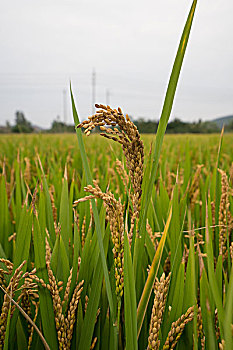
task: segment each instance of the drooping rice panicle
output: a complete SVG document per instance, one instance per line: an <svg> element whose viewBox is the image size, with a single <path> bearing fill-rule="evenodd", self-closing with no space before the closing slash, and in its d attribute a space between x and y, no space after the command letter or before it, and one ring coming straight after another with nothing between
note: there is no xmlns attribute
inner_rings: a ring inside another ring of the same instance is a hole
<svg viewBox="0 0 233 350"><path fill-rule="evenodd" d="M28 341L28 350L31 348L32 341L34 332L34 327L32 326L31 325L30 330ZM34 324L35 323L38 315L39 309L39 301L36 305L35 310L35 315L33 319Z"/></svg>
<svg viewBox="0 0 233 350"><path fill-rule="evenodd" d="M76 309L77 309L81 294L83 289L83 285L84 281L82 281L78 284L77 284L74 290L71 301L70 301L67 313L67 315L65 318L66 333L66 337L67 341L66 346L67 349L70 349L71 345L72 336L74 328L74 324L76 320Z"/></svg>
<svg viewBox="0 0 233 350"><path fill-rule="evenodd" d="M144 146L136 126L130 119L128 115L124 116L120 108L114 110L107 106L95 104L98 110L95 115L91 116L85 121L80 124L76 127L85 129L84 133L88 136L93 129L98 126L104 133L99 134L102 136L117 142L121 144L126 160L126 164L128 169L133 191L130 192L130 195L133 208L133 214L131 217L131 225L129 235L129 242L131 243L135 222L137 222L139 217L142 188L144 156Z"/></svg>
<svg viewBox="0 0 233 350"><path fill-rule="evenodd" d="M120 199L117 201L112 193L109 190L107 193L103 193L97 184L95 182L95 188L90 185L84 188L86 192L90 193L96 198L102 199L105 204L106 208L107 217L106 217L110 224L110 228L112 241L114 246L113 248L114 262L115 270L116 290L116 294L119 298L123 295L124 279L124 253L123 255L124 249L123 247L124 243L124 221L123 217L124 209Z"/></svg>
<svg viewBox="0 0 233 350"><path fill-rule="evenodd" d="M63 299L62 304L63 305L68 302L70 291L71 284L73 271L73 266L70 271L70 272L66 286Z"/></svg>
<svg viewBox="0 0 233 350"><path fill-rule="evenodd" d="M227 176L225 172L219 169L219 171L221 175L221 195L219 211L219 223L220 227L219 238L219 253L220 255L224 255L226 251L227 232L229 236L232 229L232 222L233 222L231 214L229 208L230 207L229 196L228 191L229 193L229 186Z"/></svg>
<svg viewBox="0 0 233 350"><path fill-rule="evenodd" d="M27 157L24 158L26 165L24 173L24 177L28 184L29 182L30 184L31 178L31 166L30 159Z"/></svg>
<svg viewBox="0 0 233 350"><path fill-rule="evenodd" d="M156 277L156 280L154 286L154 302L152 310L150 324L148 342L148 350L154 350L159 349L160 346L159 333L165 307L166 299L169 285L170 281L170 273L165 279L165 274L163 273L159 281Z"/></svg>
<svg viewBox="0 0 233 350"><path fill-rule="evenodd" d="M219 344L219 350L224 350L225 348L225 341L223 338L222 340Z"/></svg>
<svg viewBox="0 0 233 350"><path fill-rule="evenodd" d="M168 256L167 256L164 264L163 271L164 271L165 275L168 275L171 270L171 252L169 252Z"/></svg>
<svg viewBox="0 0 233 350"><path fill-rule="evenodd" d="M199 186L200 178L201 171L203 167L203 164L199 165L197 165L197 168L193 178L192 182L190 186L189 192L190 200L191 209L193 210L198 197L200 192Z"/></svg>
<svg viewBox="0 0 233 350"><path fill-rule="evenodd" d="M48 289L51 295L53 304L54 315L56 328L59 347L60 350L65 349L69 350L71 346L72 334L73 334L74 324L76 321L76 310L80 299L81 293L83 289L83 280L77 284L73 292L70 303L68 304L69 297L72 278L72 269L71 269L66 286L63 301L61 298L60 293L63 289L63 281L57 281L55 277L50 264L51 256L51 249L48 241L46 237L46 267L47 267L49 283L47 284L42 280L44 279L40 279L35 275L31 275L31 278L40 283L43 287ZM80 260L79 258L78 267L79 272ZM63 310L63 305L66 304L65 310Z"/></svg>
<svg viewBox="0 0 233 350"><path fill-rule="evenodd" d="M4 298L1 311L0 318L0 347L4 348L4 342L6 330L7 320L8 314L10 307L11 302L7 294L4 294ZM15 270L13 276L12 276L8 285L6 288L6 293L8 293L13 299L16 291L17 291L19 283L22 277L23 273L22 269L23 267L26 263L26 261L23 261ZM3 259L1 259L2 263L4 261L6 262L6 266L11 268L12 267L11 263L7 260ZM12 307L11 313L13 313L14 309L14 307Z"/></svg>
<svg viewBox="0 0 233 350"><path fill-rule="evenodd" d="M81 241L82 249L84 248L86 235L85 231L86 229L86 216L84 216L82 224L81 233Z"/></svg>
<svg viewBox="0 0 233 350"><path fill-rule="evenodd" d="M129 184L129 177L127 172L124 167L122 163L119 159L116 159L116 169L123 183L125 188L128 188Z"/></svg>
<svg viewBox="0 0 233 350"><path fill-rule="evenodd" d="M174 349L177 344L178 341L181 336L186 325L188 323L192 321L194 316L194 305L187 310L185 314L184 314L176 321L172 323L171 328L171 329L168 334L167 338L163 347L163 350L165 350Z"/></svg>
<svg viewBox="0 0 233 350"><path fill-rule="evenodd" d="M157 238L162 236L161 235L160 233L154 233L147 219L146 228L146 229L154 246L155 250L156 250L158 245L158 241Z"/></svg>
<svg viewBox="0 0 233 350"><path fill-rule="evenodd" d="M49 191L51 202L52 207L53 219L55 223L57 220L57 209L55 204L54 193L55 195L55 190L54 185L51 185L50 189L49 190Z"/></svg>

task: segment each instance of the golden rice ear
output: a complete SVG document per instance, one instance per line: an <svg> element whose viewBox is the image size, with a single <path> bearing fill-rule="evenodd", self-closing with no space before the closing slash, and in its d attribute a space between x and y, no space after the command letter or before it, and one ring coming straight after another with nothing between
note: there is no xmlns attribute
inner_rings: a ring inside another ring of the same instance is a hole
<svg viewBox="0 0 233 350"><path fill-rule="evenodd" d="M28 184L29 182L30 184L31 178L31 166L30 159L27 157L24 158L26 165L24 173L24 177Z"/></svg>
<svg viewBox="0 0 233 350"><path fill-rule="evenodd" d="M218 170L221 175L221 196L219 210L219 223L220 227L219 238L219 254L224 256L226 252L227 231L229 235L231 232L233 219L231 213L229 209L230 205L229 196L229 186L228 179L226 174L223 170L219 169Z"/></svg>
<svg viewBox="0 0 233 350"><path fill-rule="evenodd" d="M71 284L73 271L73 266L70 270L70 272L66 286L66 288L64 294L64 299L63 297L62 305L63 305L68 302L70 291Z"/></svg>
<svg viewBox="0 0 233 350"><path fill-rule="evenodd" d="M136 225L136 231L138 236L138 223L142 191L144 156L144 146L137 128L126 114L126 118L119 106L118 110L112 109L108 106L100 105L96 105L97 111L95 115L91 116L85 121L77 126L85 129L84 133L88 136L95 127L99 127L103 132L99 134L104 137L112 140L121 144L126 160L126 165L128 169L131 182L132 191L129 192L130 202L133 212L131 219L129 238L130 245L131 244L135 223ZM117 167L119 171L120 166L118 160ZM122 169L120 171L123 175L122 171Z"/></svg>
<svg viewBox="0 0 233 350"><path fill-rule="evenodd" d="M155 292L154 302L151 315L149 334L148 341L148 349L159 349L160 344L159 335L160 327L162 322L163 314L165 307L167 294L170 281L170 278L171 274L169 274L166 279L164 273L163 273L159 281L156 277L156 279L154 287L154 294Z"/></svg>
<svg viewBox="0 0 233 350"><path fill-rule="evenodd" d="M47 284L42 280L44 279L40 279L35 275L30 275L30 278L43 286L43 287L48 289L51 295L52 299L55 321L56 328L59 346L59 349L70 349L74 324L76 320L76 310L80 299L81 293L83 289L83 279L78 285L77 283L70 302L68 306L69 299L73 268L71 268L70 272L66 286L63 301L60 296L60 293L63 289L63 281L57 281L52 270L51 265L51 249L48 242L46 237L45 244L46 250L46 254L45 258L48 275L49 283ZM64 310L62 309L65 304ZM79 266L80 264L80 258L79 260Z"/></svg>
<svg viewBox="0 0 233 350"><path fill-rule="evenodd" d="M117 172L119 175L124 185L125 189L127 189L129 184L129 177L127 172L124 167L123 163L118 159L116 159L116 168Z"/></svg>
<svg viewBox="0 0 233 350"><path fill-rule="evenodd" d="M225 341L223 338L222 340L219 344L219 348L220 350L224 350L225 348Z"/></svg>
<svg viewBox="0 0 233 350"><path fill-rule="evenodd" d="M153 231L150 225L148 220L147 219L146 228L148 234L149 234L151 241L152 242L155 249L156 250L158 246L159 242L158 238L159 239L160 239L162 235L161 232L153 232Z"/></svg>
<svg viewBox="0 0 233 350"><path fill-rule="evenodd" d="M34 328L35 330L34 326L30 326L29 334L28 345L28 349L32 348L31 347L33 336L34 332ZM36 322L39 310L39 301L35 306L35 315L33 319L34 324Z"/></svg>
<svg viewBox="0 0 233 350"><path fill-rule="evenodd" d="M70 349L71 345L72 336L73 334L74 324L76 321L76 312L83 288L84 280L83 280L78 284L77 284L74 290L71 301L70 302L67 314L67 316L64 321L65 321L66 337L66 343L67 349Z"/></svg>
<svg viewBox="0 0 233 350"><path fill-rule="evenodd" d="M120 107L116 110L117 109L112 110L109 106L99 105L95 105L99 109L94 116L87 117L89 119L79 124L78 127L82 127L85 129L84 133L88 136L95 127L99 127L105 133L101 133L100 135L117 142L121 144L124 154L126 158L126 163L129 173L134 191L135 193L139 193L139 199L141 196L141 187L143 176L144 152L144 147L137 128L127 115L125 117Z"/></svg>
<svg viewBox="0 0 233 350"><path fill-rule="evenodd" d="M54 196L55 190L54 185L51 185L49 191L50 198L51 200L52 210L53 218L54 222L57 222L57 209L55 203Z"/></svg>
<svg viewBox="0 0 233 350"><path fill-rule="evenodd" d="M201 171L204 165L202 163L201 165L197 165L197 168L193 178L192 182L190 186L189 192L190 202L191 209L193 212L195 204L199 195L200 190L199 189L200 177Z"/></svg>
<svg viewBox="0 0 233 350"><path fill-rule="evenodd" d="M105 203L107 216L106 217L109 222L110 226L111 235L113 246L114 264L116 285L116 289L115 291L119 301L123 294L124 282L124 220L123 216L124 210L124 206L122 204L120 199L117 201L113 194L109 191L105 193L101 191L100 187L96 183L97 187L93 187L90 185L84 188L85 191L90 193L96 198L102 199Z"/></svg>
<svg viewBox="0 0 233 350"><path fill-rule="evenodd" d="M200 338L201 344L201 349L205 350L205 335L203 329L203 324L202 311L200 305L198 308L197 318L197 322L198 338Z"/></svg>
<svg viewBox="0 0 233 350"><path fill-rule="evenodd" d="M23 261L15 270L7 286L4 290L5 293L1 311L0 320L0 346L4 345L4 341L6 332L7 320L11 304L11 300L10 299L7 295L8 293L13 299L15 294L17 290L20 282L24 277L23 278L24 275L22 269L26 263L26 261ZM1 268L2 275L7 274L11 274L13 271L13 264L9 261L5 259L1 259L0 261L5 264L7 268L7 270L9 266L9 271L5 273L6 272L2 269ZM15 308L13 305L10 312L13 313Z"/></svg>
<svg viewBox="0 0 233 350"><path fill-rule="evenodd" d="M230 249L230 254L232 262L233 262L233 242L231 242Z"/></svg>
<svg viewBox="0 0 233 350"><path fill-rule="evenodd" d="M176 321L172 323L171 328L171 329L168 334L167 338L163 347L163 350L165 350L174 349L178 341L182 334L186 324L192 321L194 317L194 305L187 310L185 314L184 314Z"/></svg>

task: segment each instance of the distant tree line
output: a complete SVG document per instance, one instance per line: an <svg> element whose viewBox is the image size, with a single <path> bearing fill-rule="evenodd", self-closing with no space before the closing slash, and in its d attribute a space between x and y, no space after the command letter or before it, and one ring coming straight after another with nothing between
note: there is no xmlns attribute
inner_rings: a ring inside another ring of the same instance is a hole
<svg viewBox="0 0 233 350"><path fill-rule="evenodd" d="M15 123L12 127L8 121L7 120L6 125L5 127L1 127L1 132L8 133L30 133L34 131L34 130L31 124L25 117L23 112L19 111L17 111L15 115Z"/></svg>
<svg viewBox="0 0 233 350"><path fill-rule="evenodd" d="M181 120L177 118L172 121L168 123L166 131L166 133L170 134L191 133L215 133L219 132L219 128L218 127L215 123L211 122L204 122L200 120L198 122L194 122L190 123L181 121ZM134 121L140 133L153 133L157 130L158 126L158 121L150 121L152 120L146 121L141 118L141 119Z"/></svg>
<svg viewBox="0 0 233 350"><path fill-rule="evenodd" d="M74 125L68 125L60 121L56 120L55 119L52 123L51 128L48 130L46 131L53 133L61 133L59 132L66 133L71 133L75 131Z"/></svg>
<svg viewBox="0 0 233 350"><path fill-rule="evenodd" d="M6 122L6 126L0 128L0 133L30 133L34 132L51 133L70 133L75 132L74 125L69 125L62 122L58 119L53 121L51 126L48 130L41 129L32 125L31 122L26 119L23 112L17 111L15 115L15 123L12 127L9 122ZM220 129L214 122L203 121L193 122L191 123L182 121L177 118L172 121L168 123L166 133L169 134L194 133L218 133ZM155 133L158 127L158 121L154 121L150 120L147 121L142 118L137 119L139 120L133 120L138 129L140 133ZM233 132L233 120L225 127L225 131L229 132ZM99 132L98 127L94 132Z"/></svg>
<svg viewBox="0 0 233 350"><path fill-rule="evenodd" d="M57 133L74 132L75 130L74 125L68 125L60 121L58 116L58 119L53 121L50 129L41 129L40 127L34 126L31 123L31 122L26 119L23 112L19 111L18 110L15 114L15 124L11 125L8 121L6 122L6 126L2 127L0 127L0 133L34 133L38 132L45 133Z"/></svg>

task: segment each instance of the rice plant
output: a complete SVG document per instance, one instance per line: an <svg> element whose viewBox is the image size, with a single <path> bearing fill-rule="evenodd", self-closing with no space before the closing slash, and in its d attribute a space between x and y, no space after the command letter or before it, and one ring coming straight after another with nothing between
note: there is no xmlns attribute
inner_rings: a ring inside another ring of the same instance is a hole
<svg viewBox="0 0 233 350"><path fill-rule="evenodd" d="M233 273L233 245L232 241L233 219L233 151L226 146L232 141L232 135L199 136L195 135L164 136L170 115L177 84L197 2L193 2L180 43L171 75L156 137L140 135L134 123L121 110L102 105L96 105L96 113L80 124L72 93L71 99L79 147L78 151L73 136L39 135L32 136L2 137L0 141L0 235L0 349L7 349L161 349L232 349ZM101 134L92 134L96 127L100 128ZM89 137L84 139L82 131Z"/></svg>

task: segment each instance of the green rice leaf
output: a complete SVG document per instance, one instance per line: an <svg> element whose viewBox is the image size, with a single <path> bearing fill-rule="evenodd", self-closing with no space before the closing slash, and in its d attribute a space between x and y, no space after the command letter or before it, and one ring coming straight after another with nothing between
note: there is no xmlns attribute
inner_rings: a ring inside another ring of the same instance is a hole
<svg viewBox="0 0 233 350"><path fill-rule="evenodd" d="M28 261L30 244L31 243L32 223L32 210L31 208L29 212L27 209L25 204L22 210L20 218L20 220L16 237L16 246L14 258L13 263L14 261L14 269L16 269L24 260ZM27 267L26 263L23 269L24 273L26 270L26 265Z"/></svg>
<svg viewBox="0 0 233 350"><path fill-rule="evenodd" d="M59 281L63 281L65 285L66 281L67 282L69 275L70 270L69 267L69 263L64 243L61 234L58 234L57 237L54 248L52 252L51 259L51 267L55 276L56 276ZM65 293L64 292L64 288L62 292L61 294Z"/></svg>
<svg viewBox="0 0 233 350"><path fill-rule="evenodd" d="M81 335L78 347L83 350L89 350L90 348L93 335L96 318L100 297L103 280L103 271L101 257L99 253L98 261L94 273L92 281L91 290L88 303L87 308L84 319L82 328ZM109 235L105 235L104 240L104 245L105 255L107 254L109 239ZM115 348L117 345L115 343Z"/></svg>
<svg viewBox="0 0 233 350"><path fill-rule="evenodd" d="M208 268L209 280L210 286L213 294L214 300L216 304L218 312L220 331L222 339L224 339L224 312L221 297L217 283L216 277L214 271L214 258L213 253L212 238L210 234L209 216L211 215L211 209L209 204L208 207L206 202L206 238L207 260Z"/></svg>
<svg viewBox="0 0 233 350"><path fill-rule="evenodd" d="M173 103L177 86L180 73L189 37L197 3L197 0L194 0L191 7L184 29L181 38L177 53L173 67L168 86L162 111L156 136L155 143L153 146L152 157L152 168L146 195L146 199L144 208L142 212L141 219L140 230L141 234L143 234L146 221L147 210L149 205L150 199L158 165L160 155L164 136L169 118L171 113Z"/></svg>
<svg viewBox="0 0 233 350"><path fill-rule="evenodd" d="M136 284L139 275L140 277L140 267L141 263L140 260L142 256L144 247L145 237L145 233L147 214L148 209L156 176L164 136L168 122L171 112L176 90L181 69L187 45L190 33L195 11L197 3L197 0L194 0L191 7L185 26L183 31L178 49L168 85L161 115L157 132L155 141L153 145L152 154L152 159L151 172L150 177L148 181L147 191L143 193L143 198L145 195L146 199L142 198L143 208L140 215L139 224L139 231L142 238L140 241L136 239L135 249L133 262L134 266L134 270L136 278Z"/></svg>
<svg viewBox="0 0 233 350"><path fill-rule="evenodd" d="M215 223L218 223L219 221L219 208L221 196L221 176L218 170L222 151L222 146L224 130L224 125L223 127L220 136L219 143L217 159L216 164L216 174L215 197ZM215 247L216 253L218 256L219 246L219 228L218 225L215 229Z"/></svg>
<svg viewBox="0 0 233 350"><path fill-rule="evenodd" d="M217 346L215 334L215 327L213 322L214 316L214 311L215 309L214 304L212 300L211 293L207 277L207 273L204 267L200 280L200 303L203 322L203 328L206 340L206 348L209 349L217 349Z"/></svg>
<svg viewBox="0 0 233 350"><path fill-rule="evenodd" d="M18 350L23 350L27 349L27 343L26 334L25 330L23 326L23 317L19 317L17 320L16 328L17 340ZM25 319L24 318L24 323L26 323ZM22 316L21 314L20 316Z"/></svg>
<svg viewBox="0 0 233 350"><path fill-rule="evenodd" d="M224 325L225 343L225 349L227 350L231 350L233 346L232 335L233 309L233 266L231 269L229 284L227 289L227 293L225 307L225 314Z"/></svg>
<svg viewBox="0 0 233 350"><path fill-rule="evenodd" d="M189 341L189 346L187 342L187 347L192 347L193 344L195 350L197 347L197 312L196 308L197 300L197 286L195 270L195 259L194 240L194 236L190 234L189 241L190 241L190 245L188 262L186 272L186 277L184 293L183 308L183 313L185 313L188 308L194 305L195 306L194 311L194 321L186 326L186 331L188 335L186 342Z"/></svg>
<svg viewBox="0 0 233 350"><path fill-rule="evenodd" d="M2 176L0 180L0 199L1 197L0 204L0 242L1 246L0 251L0 256L3 257L6 253L8 258L10 255L10 245L8 241L8 238L11 232L11 226L9 213L8 206L8 201L6 189L6 183L5 176Z"/></svg>
<svg viewBox="0 0 233 350"><path fill-rule="evenodd" d="M40 167L42 174L43 187L45 195L46 201L46 210L47 226L51 239L52 243L54 244L56 239L53 216L51 200L50 198L48 186L47 182L43 168L39 155L37 155Z"/></svg>
<svg viewBox="0 0 233 350"><path fill-rule="evenodd" d="M183 261L179 266L178 275L177 273L177 278L173 278L172 274L169 291L167 305L171 306L171 310L169 318L168 316L168 310L165 310L164 318L163 333L163 343L164 343L167 337L167 335L171 327L172 322L175 322L182 314L184 295L185 265Z"/></svg>
<svg viewBox="0 0 233 350"><path fill-rule="evenodd" d="M17 231L20 219L22 202L21 182L20 175L20 158L19 149L18 152L17 160L15 160L15 169L16 187L16 231Z"/></svg>
<svg viewBox="0 0 233 350"><path fill-rule="evenodd" d="M60 204L60 212L59 219L61 226L61 236L66 249L67 257L69 257L69 241L72 246L72 233L68 230L70 230L69 217L70 213L69 212L69 199L68 190L67 171L67 167L65 167L65 171L63 180Z"/></svg>
<svg viewBox="0 0 233 350"><path fill-rule="evenodd" d="M127 235L125 232L124 237L124 296L125 314L126 350L135 350L138 348L137 341L137 310L136 299L135 284L133 268L131 257L129 244Z"/></svg>

